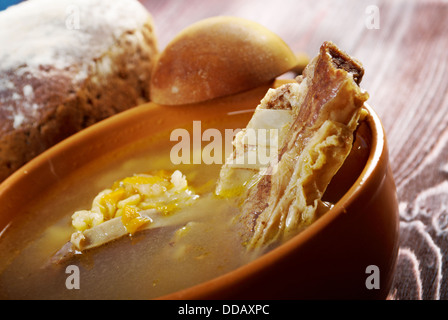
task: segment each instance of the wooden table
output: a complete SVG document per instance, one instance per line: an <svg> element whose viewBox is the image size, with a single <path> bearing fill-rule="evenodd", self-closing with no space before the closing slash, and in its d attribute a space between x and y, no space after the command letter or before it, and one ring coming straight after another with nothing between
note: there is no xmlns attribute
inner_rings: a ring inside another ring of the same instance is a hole
<svg viewBox="0 0 448 320"><path fill-rule="evenodd" d="M304 52L311 56L315 56L323 40L331 40L343 49L363 62L366 72L362 85L371 95L369 102L379 115L385 128L389 144L391 162L398 192L400 213L400 250L394 283L390 295L390 299L448 299L448 1L407 1L346 0L342 1L262 0L141 0L153 15L161 50L181 30L194 22L211 16L226 15L243 17L260 23L276 33L285 40L295 52Z"/></svg>

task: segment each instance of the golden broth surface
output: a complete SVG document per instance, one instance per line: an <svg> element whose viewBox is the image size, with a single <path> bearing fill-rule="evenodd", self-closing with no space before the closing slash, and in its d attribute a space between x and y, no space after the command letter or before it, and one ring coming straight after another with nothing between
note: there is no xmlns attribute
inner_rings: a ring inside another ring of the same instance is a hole
<svg viewBox="0 0 448 320"><path fill-rule="evenodd" d="M213 193L221 164L184 164L174 165L170 160L170 151L174 142L170 142L168 135L164 134L150 142L145 142L131 152L123 151L97 159L50 188L41 198L27 205L3 231L0 237L0 299L142 299L153 298L191 286L215 277L247 263L249 259L246 255L231 221L237 212L236 206L227 200L214 198ZM158 169L179 170L186 175L188 181L201 195L194 205L181 210L194 212L195 220L186 224L142 231L131 237L126 236L98 248L88 250L61 265L48 265L49 258L66 243L75 230L71 224L71 216L75 210L87 209L98 192L108 187L115 181L134 174ZM79 267L79 289L69 289L66 284L72 274L70 266Z"/></svg>

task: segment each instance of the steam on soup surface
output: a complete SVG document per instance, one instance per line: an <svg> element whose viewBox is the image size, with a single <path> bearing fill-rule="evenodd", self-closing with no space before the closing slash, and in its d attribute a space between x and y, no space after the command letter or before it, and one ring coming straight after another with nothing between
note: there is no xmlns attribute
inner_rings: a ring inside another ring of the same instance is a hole
<svg viewBox="0 0 448 320"><path fill-rule="evenodd" d="M229 200L216 198L213 194L221 164L173 165L170 159L169 137L164 136L141 151L135 151L130 158L128 152L122 152L128 156L109 155L90 164L47 191L45 196L26 206L24 210L3 232L0 238L0 299L141 299L152 298L200 283L236 268L250 261L231 220L238 212L237 206ZM171 214L176 215L182 214L187 217L191 214L192 219L165 227L140 231L130 236L125 236L97 248L90 249L58 265L49 264L50 258L68 241L75 230L72 225L72 215L75 211L90 208L94 197L102 190L108 187L115 181L134 174L159 169L170 170L180 170L186 177L189 184L199 195L193 205L185 207Z"/></svg>

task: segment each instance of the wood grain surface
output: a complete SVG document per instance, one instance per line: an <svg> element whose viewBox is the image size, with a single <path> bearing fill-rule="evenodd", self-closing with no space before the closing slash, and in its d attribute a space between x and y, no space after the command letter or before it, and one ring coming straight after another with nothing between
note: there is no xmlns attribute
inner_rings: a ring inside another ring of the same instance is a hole
<svg viewBox="0 0 448 320"><path fill-rule="evenodd" d="M243 17L260 23L276 33L296 52L304 52L311 56L315 55L323 41L330 40L361 61L366 70L362 85L370 94L369 103L378 113L383 123L389 144L391 163L397 186L400 205L400 252L390 299L448 299L448 37L448 1L366 1L346 0L342 1L258 0L141 0L153 16L161 50L181 30L194 22L211 16L226 15Z"/></svg>

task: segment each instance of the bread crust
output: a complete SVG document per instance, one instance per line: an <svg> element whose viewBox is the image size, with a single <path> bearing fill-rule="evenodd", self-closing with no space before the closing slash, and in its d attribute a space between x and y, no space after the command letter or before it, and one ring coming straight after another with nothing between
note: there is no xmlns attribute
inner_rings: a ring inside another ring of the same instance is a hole
<svg viewBox="0 0 448 320"><path fill-rule="evenodd" d="M136 7L144 11L144 21L134 29L123 28L117 37L104 38L104 33L95 34L95 29L81 31L89 34L91 40L104 42L103 50L91 48L85 53L85 60L74 60L62 67L57 64L40 64L36 66L25 60L22 65L7 65L0 63L0 147L0 182L27 162L50 147L73 134L105 118L149 100L149 83L153 64L158 52L152 17L143 7ZM72 46L73 56L83 53L76 50L76 39L67 45ZM97 22L103 28L115 28L107 22ZM133 17L119 16L123 19L132 19ZM53 21L41 21L50 25ZM102 0L92 2L100 5ZM14 10L20 10L19 4ZM46 35L42 34L43 40Z"/></svg>

